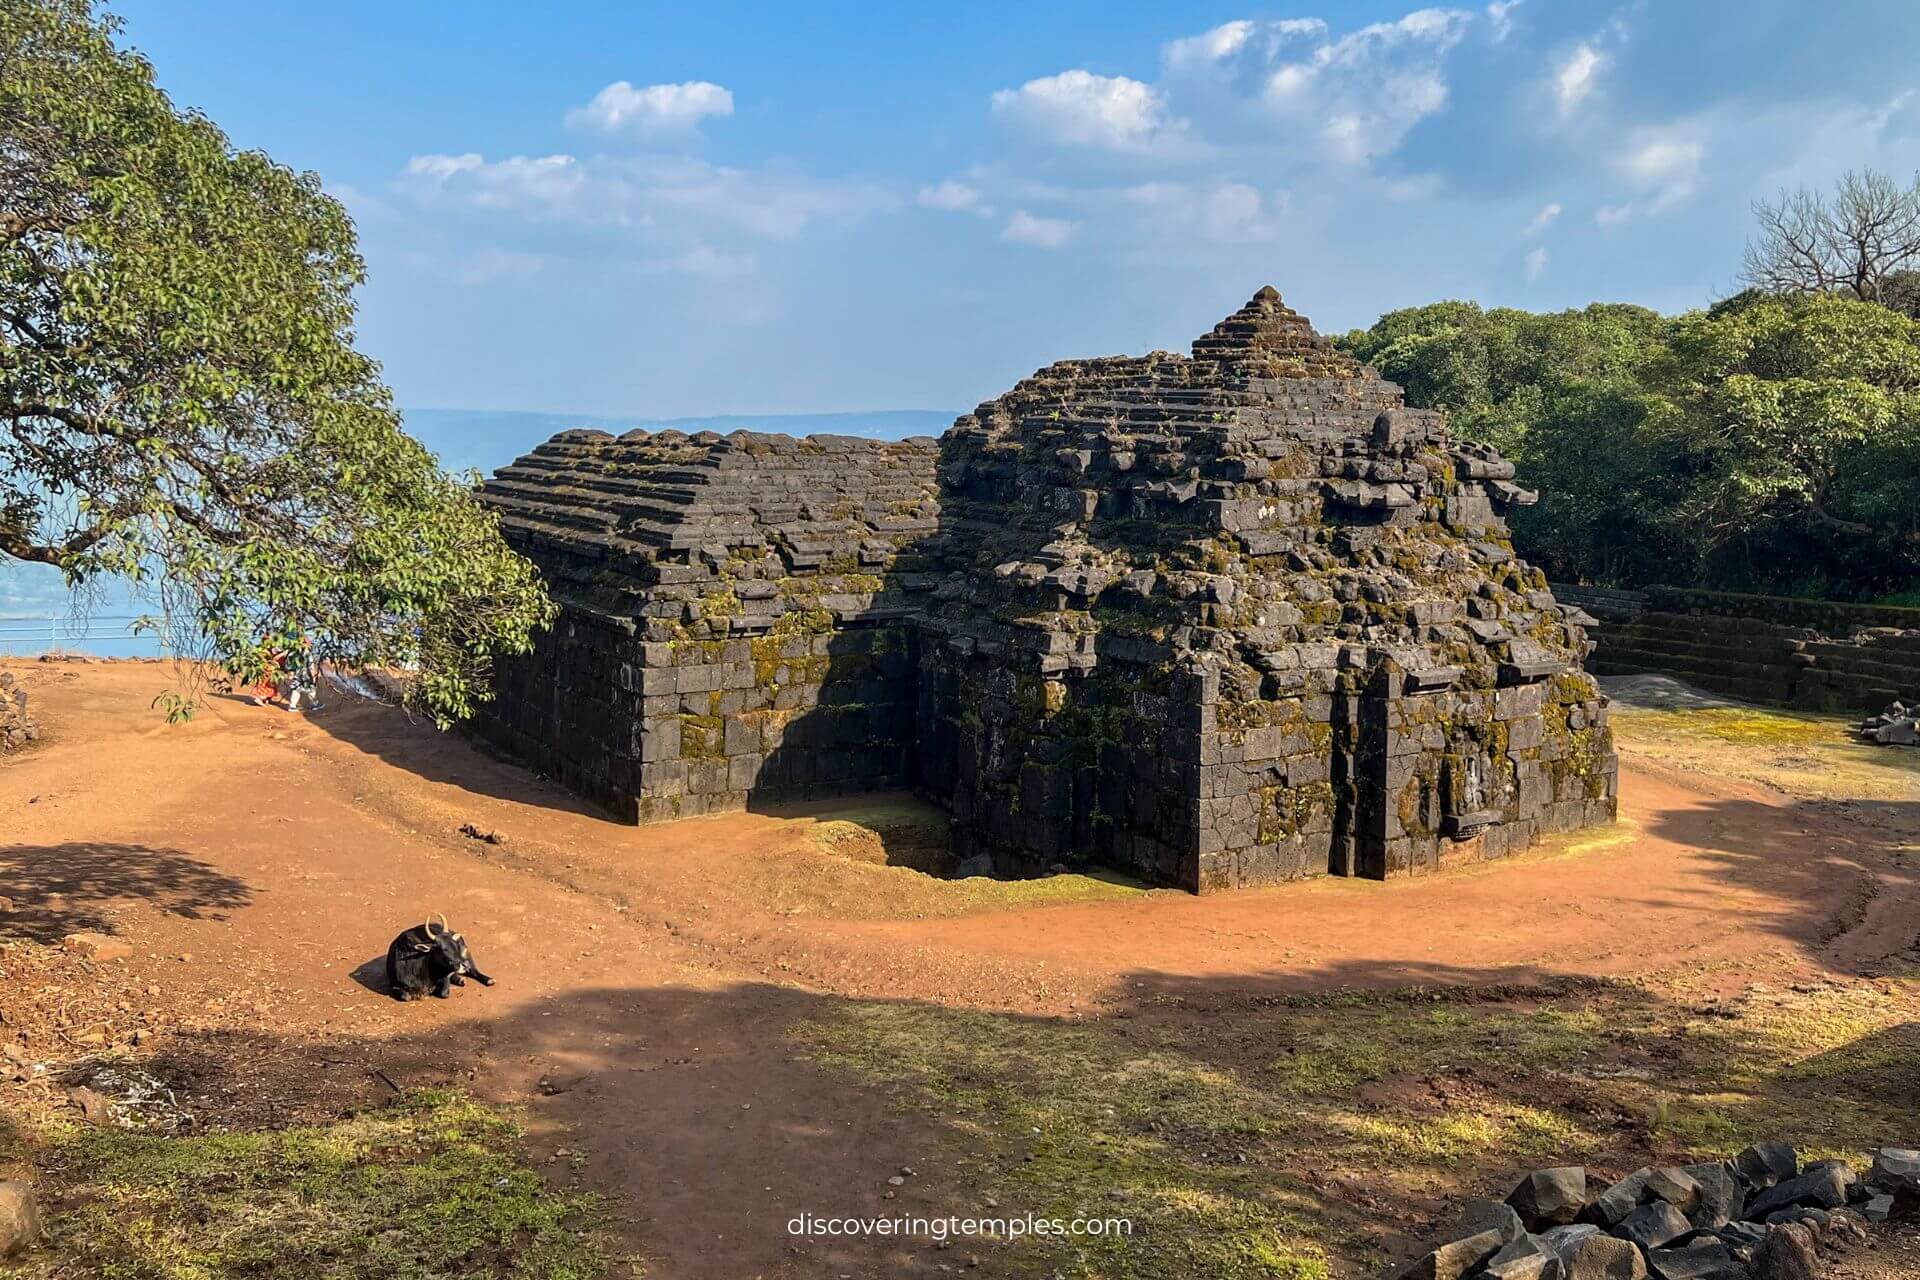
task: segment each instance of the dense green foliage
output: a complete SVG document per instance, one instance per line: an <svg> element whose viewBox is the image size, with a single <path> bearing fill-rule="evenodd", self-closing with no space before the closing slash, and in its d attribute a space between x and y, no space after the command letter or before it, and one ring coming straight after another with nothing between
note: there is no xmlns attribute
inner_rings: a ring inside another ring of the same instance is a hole
<svg viewBox="0 0 1920 1280"><path fill-rule="evenodd" d="M58 565L75 585L114 573L139 581L163 604L159 626L246 677L258 678L275 652L309 641L321 656L352 666L393 666L413 671L412 698L443 722L469 712L495 653L520 649L551 609L531 567L511 553L466 480L443 475L431 453L404 434L375 364L353 348L354 290L364 275L347 212L308 174L296 174L256 152L237 151L205 117L174 109L140 58L113 46L114 25L84 0L18 0L0 7L0 555Z"/></svg>
<svg viewBox="0 0 1920 1280"><path fill-rule="evenodd" d="M1880 305L1830 296L1775 297L1749 292L1708 310L1667 319L1643 308L1607 305L1543 315L1450 302L1390 313L1342 343L1406 388L1411 404L1448 409L1458 435L1490 442L1516 460L1520 481L1543 491L1539 505L1517 513L1514 532L1523 550L1557 577L1622 584L1661 582L1842 597L1875 596L1911 588L1920 571L1920 323Z"/></svg>

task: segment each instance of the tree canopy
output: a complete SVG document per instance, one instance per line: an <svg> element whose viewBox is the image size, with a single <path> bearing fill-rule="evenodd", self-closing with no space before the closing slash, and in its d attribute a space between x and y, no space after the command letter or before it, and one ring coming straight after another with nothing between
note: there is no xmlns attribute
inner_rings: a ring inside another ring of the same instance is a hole
<svg viewBox="0 0 1920 1280"><path fill-rule="evenodd" d="M354 348L355 290L365 275L348 212L309 174L295 173L257 152L236 150L210 120L172 105L141 58L114 45L115 25L84 0L21 0L0 7L0 555L58 566L74 585L118 573L151 590L172 633L245 677L259 677L275 652L307 642L340 663L411 671L410 698L443 722L466 714L483 691L491 657L522 648L552 609L531 566L510 552L467 478L446 476L426 449L404 433L375 363Z"/></svg>
<svg viewBox="0 0 1920 1280"><path fill-rule="evenodd" d="M1517 513L1514 528L1523 550L1560 577L1615 583L1679 582L1759 590L1867 596L1910 588L1920 570L1920 498L1911 481L1920 471L1920 324L1883 306L1828 294L1775 296L1753 289L1709 310L1669 319L1639 307L1603 305L1546 315L1449 302L1390 313L1342 343L1407 389L1410 404L1449 410L1456 434L1493 444L1515 460L1521 480L1542 490L1540 505Z"/></svg>

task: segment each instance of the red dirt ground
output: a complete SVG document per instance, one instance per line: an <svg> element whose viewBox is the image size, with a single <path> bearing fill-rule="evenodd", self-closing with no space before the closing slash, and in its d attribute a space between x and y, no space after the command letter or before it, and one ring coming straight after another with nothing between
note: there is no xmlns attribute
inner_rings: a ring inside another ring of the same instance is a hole
<svg viewBox="0 0 1920 1280"><path fill-rule="evenodd" d="M530 1103L537 1141L580 1154L573 1176L609 1193L655 1278L934 1274L926 1248L789 1241L781 1224L795 1212L875 1213L898 1165L918 1170L884 1205L887 1213L968 1209L966 1190L941 1174L936 1127L796 1057L785 1030L848 997L909 1000L1085 1018L1203 979L1212 993L1634 974L1685 964L1790 955L1809 973L1867 974L1912 946L1920 927L1920 886L1879 829L1843 810L1789 803L1759 788L1640 766L1622 774L1624 830L1569 840L1519 859L1390 884L1323 881L1198 899L1172 893L951 915L925 911L929 885L903 870L856 882L867 896L839 913L779 905L826 873L804 822L744 813L636 830L609 822L560 792L385 708L337 697L312 719L223 700L186 725L168 727L149 703L172 679L163 665L7 662L31 694L46 741L0 769L0 929L52 942L77 929L118 933L134 946L129 960L86 968L122 1021L146 1027L206 1101L276 1119L384 1094L388 1085L458 1079L490 1098ZM437 909L465 931L497 987L463 989L451 1000L398 1005L355 981L396 932ZM500 836L497 845L459 834L463 823Z"/></svg>

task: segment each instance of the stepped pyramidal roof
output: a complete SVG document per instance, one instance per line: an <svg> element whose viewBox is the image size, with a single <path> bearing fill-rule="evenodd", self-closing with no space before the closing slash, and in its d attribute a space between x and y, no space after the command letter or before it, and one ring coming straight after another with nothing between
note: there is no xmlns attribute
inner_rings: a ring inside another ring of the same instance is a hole
<svg viewBox="0 0 1920 1280"><path fill-rule="evenodd" d="M1443 414L1406 408L1399 389L1322 338L1269 287L1178 354L1057 361L961 418L937 441L668 432L563 432L485 486L511 542L540 564L567 614L551 645L504 675L490 734L620 811L649 819L883 785L914 785L953 810L956 848L1007 873L1091 861L1196 890L1324 872L1385 876L1521 847L1543 833L1610 817L1614 761L1601 698L1583 671L1583 615L1558 605L1539 572L1514 555L1504 516L1533 498L1493 449L1450 439Z"/></svg>

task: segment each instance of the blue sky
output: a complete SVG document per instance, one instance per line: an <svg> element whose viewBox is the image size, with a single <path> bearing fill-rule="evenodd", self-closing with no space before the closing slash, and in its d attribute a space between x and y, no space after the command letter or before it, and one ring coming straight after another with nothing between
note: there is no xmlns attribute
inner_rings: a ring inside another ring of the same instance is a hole
<svg viewBox="0 0 1920 1280"><path fill-rule="evenodd" d="M1864 163L1909 176L1920 159L1920 6L1904 0L1527 1L1417 11L1403 4L855 4L465 3L119 0L128 42L148 53L178 104L205 110L239 143L318 174L353 209L370 267L360 334L406 405L639 416L971 406L1052 358L1183 345L1269 280L1327 331L1369 322L1383 309L1453 296L1542 310L1613 299L1683 310L1734 288L1752 199Z"/></svg>

